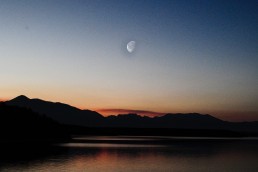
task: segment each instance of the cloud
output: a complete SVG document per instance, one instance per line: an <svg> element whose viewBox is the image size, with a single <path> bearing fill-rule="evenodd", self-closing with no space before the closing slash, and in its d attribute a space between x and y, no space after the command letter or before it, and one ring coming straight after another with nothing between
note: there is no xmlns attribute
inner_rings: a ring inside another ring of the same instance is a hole
<svg viewBox="0 0 258 172"><path fill-rule="evenodd" d="M161 116L167 114L165 113L151 111L141 110L122 109L121 109L100 109L96 110L96 111L105 116L111 115L126 114L130 113L137 114L143 116L150 116L148 117Z"/></svg>

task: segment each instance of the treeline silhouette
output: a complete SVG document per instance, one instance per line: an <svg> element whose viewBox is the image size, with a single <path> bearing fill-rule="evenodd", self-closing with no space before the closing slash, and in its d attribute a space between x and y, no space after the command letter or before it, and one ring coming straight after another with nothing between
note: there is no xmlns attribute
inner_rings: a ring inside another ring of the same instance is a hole
<svg viewBox="0 0 258 172"><path fill-rule="evenodd" d="M48 143L64 141L69 139L70 137L65 127L57 122L48 117L44 116L32 111L31 109L26 108L7 105L4 103L0 103L0 143L9 142L29 142Z"/></svg>

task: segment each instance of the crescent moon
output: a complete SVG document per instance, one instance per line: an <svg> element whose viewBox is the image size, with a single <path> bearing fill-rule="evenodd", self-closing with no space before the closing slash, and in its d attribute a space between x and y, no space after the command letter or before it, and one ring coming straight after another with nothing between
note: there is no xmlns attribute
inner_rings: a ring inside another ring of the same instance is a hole
<svg viewBox="0 0 258 172"><path fill-rule="evenodd" d="M134 41L130 41L127 45L127 49L129 53L132 53L135 49L136 42Z"/></svg>

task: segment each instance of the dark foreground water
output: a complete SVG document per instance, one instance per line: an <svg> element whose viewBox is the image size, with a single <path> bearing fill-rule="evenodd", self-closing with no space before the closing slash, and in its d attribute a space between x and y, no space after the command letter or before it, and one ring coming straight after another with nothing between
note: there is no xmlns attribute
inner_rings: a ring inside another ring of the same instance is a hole
<svg viewBox="0 0 258 172"><path fill-rule="evenodd" d="M219 139L211 138L207 139L195 138L183 138L151 137L81 137L75 139L72 143L62 144L51 147L33 146L24 145L20 146L2 146L0 149L0 171L7 172L56 172L60 171L75 172L121 172L149 171L158 172L158 171L165 172L181 172L185 171L194 172L258 172L258 140L254 139Z"/></svg>

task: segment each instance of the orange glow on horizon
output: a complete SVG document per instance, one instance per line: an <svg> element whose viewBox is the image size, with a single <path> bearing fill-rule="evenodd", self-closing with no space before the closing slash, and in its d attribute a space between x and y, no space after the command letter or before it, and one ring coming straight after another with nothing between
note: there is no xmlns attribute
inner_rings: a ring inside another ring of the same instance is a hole
<svg viewBox="0 0 258 172"><path fill-rule="evenodd" d="M6 100L8 99L1 98L0 97L0 102L8 101Z"/></svg>
<svg viewBox="0 0 258 172"><path fill-rule="evenodd" d="M123 114L137 114L143 116L147 116L152 117L165 115L167 113L156 112L143 110L139 110L125 109L97 109L94 111L96 111L104 116L114 115Z"/></svg>

